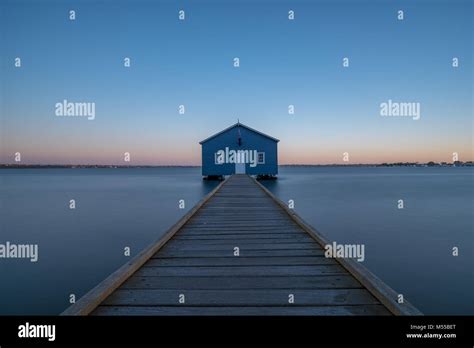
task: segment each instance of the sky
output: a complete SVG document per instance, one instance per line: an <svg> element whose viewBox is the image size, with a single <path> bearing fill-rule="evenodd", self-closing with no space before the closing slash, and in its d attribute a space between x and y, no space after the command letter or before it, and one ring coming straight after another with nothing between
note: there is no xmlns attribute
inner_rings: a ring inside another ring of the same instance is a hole
<svg viewBox="0 0 474 348"><path fill-rule="evenodd" d="M350 163L451 161L455 151L462 161L473 160L473 127L472 2L468 0L342 1L195 0L191 1L45 1L1 0L0 5L0 163L15 163L15 153L20 152L22 164L96 164L199 165L201 160L199 141L239 121L279 140L279 164L318 164L343 163L343 152L349 153ZM62 101L95 103L95 118L55 116L55 104ZM380 116L380 104L387 101L420 103L420 118ZM178 10L185 10L185 21L178 20ZM77 12L75 21L69 20L69 10ZM130 153L131 163L124 163L124 152ZM124 67L124 57L130 57L131 67ZM288 105L295 105L295 114L288 114ZM452 67L453 56L460 60L457 68ZM289 10L294 10L295 20L288 20ZM398 10L404 10L404 20L398 20ZM349 57L349 67L343 67L343 57ZM234 57L240 58L240 67L234 67ZM179 114L178 106L185 105L185 114ZM15 67L16 57L21 58L21 67Z"/></svg>

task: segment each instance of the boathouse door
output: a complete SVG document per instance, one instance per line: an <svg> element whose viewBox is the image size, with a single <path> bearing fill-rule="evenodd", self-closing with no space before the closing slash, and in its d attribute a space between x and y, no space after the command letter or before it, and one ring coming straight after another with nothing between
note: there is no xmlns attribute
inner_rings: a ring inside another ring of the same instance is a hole
<svg viewBox="0 0 474 348"><path fill-rule="evenodd" d="M235 163L235 174L245 174L246 168L246 164L244 163Z"/></svg>

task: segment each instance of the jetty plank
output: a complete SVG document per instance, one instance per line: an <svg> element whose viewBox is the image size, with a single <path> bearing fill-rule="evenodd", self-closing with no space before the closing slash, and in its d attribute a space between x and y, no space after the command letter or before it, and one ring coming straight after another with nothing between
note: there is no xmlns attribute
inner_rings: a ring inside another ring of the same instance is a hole
<svg viewBox="0 0 474 348"><path fill-rule="evenodd" d="M319 265L338 264L335 260L329 258L314 256L308 257L237 257L207 258L203 257L189 258L156 258L152 259L145 264L147 266L152 266L156 267L161 266L257 266L261 265L266 266L291 265Z"/></svg>
<svg viewBox="0 0 474 348"><path fill-rule="evenodd" d="M199 289L203 290L222 289L306 289L339 288L347 289L356 288L361 288L361 284L352 276L347 274L340 274L336 275L324 275L316 277L312 276L291 276L287 277L275 276L267 276L263 277L247 276L236 277L232 276L208 277L174 277L170 276L156 277L131 277L122 285L121 289L164 289L187 290Z"/></svg>
<svg viewBox="0 0 474 348"><path fill-rule="evenodd" d="M274 250L276 249L264 250L260 249L254 250L240 250L240 257L246 256L251 257L262 257L285 256L291 256L295 257L304 256L323 256L325 252L321 249L310 248L308 249L286 249ZM176 249L167 249L160 252L160 255L155 255L151 258L160 257L235 257L233 251L234 250L196 250L184 252Z"/></svg>
<svg viewBox="0 0 474 348"><path fill-rule="evenodd" d="M94 313L94 315L103 315L110 316L117 315L121 316L125 315L134 316L139 315L172 316L182 315L191 316L209 315L210 316L248 316L252 315L263 316L269 315L274 316L319 316L328 315L332 316L367 315L383 315L387 316L392 314L382 305L357 305L355 306L310 306L300 307L282 306L234 307L190 307L184 306L180 307L174 306L100 306Z"/></svg>
<svg viewBox="0 0 474 348"><path fill-rule="evenodd" d="M111 275L65 311L63 315L340 315L421 315L419 311L409 303L397 304L397 293L353 259L333 259L324 257L324 246L330 242L254 179L246 175L233 175L224 181L172 227L165 235Z"/></svg>
<svg viewBox="0 0 474 348"><path fill-rule="evenodd" d="M357 305L378 304L378 302L368 291L361 289L301 289L295 290L291 289L283 290L267 289L249 290L245 289L235 290L222 289L216 290L189 290L183 291L179 290L147 289L119 289L106 299L102 305L117 306L156 306L179 305L179 295L184 293L186 306L289 306L288 299L290 294L294 296L294 302L291 306L320 305Z"/></svg>
<svg viewBox="0 0 474 348"><path fill-rule="evenodd" d="M246 243L242 242L238 244L228 242L223 244L201 244L190 242L186 243L182 243L177 241L172 241L163 249L170 250L179 250L183 252L183 253L189 251L207 250L211 251L216 250L227 251L233 252L234 247L239 247L240 251L251 250L269 250L292 249L303 249L320 248L320 246L313 242L311 243L300 242L288 243L260 243L256 244L250 243Z"/></svg>
<svg viewBox="0 0 474 348"><path fill-rule="evenodd" d="M326 274L343 274L346 272L339 264L334 265L320 265L302 266L298 265L292 266L235 266L231 267L225 266L214 266L210 267L206 266L190 267L141 267L135 274L138 276L237 276L250 276L250 275L262 277L267 275L270 276L311 275L316 276Z"/></svg>
<svg viewBox="0 0 474 348"><path fill-rule="evenodd" d="M201 241L208 240L232 240L238 242L243 240L247 241L256 240L272 240L272 242L278 242L281 240L286 240L290 239L294 241L314 241L308 235L302 234L291 233L269 234L253 234L243 233L241 234L223 234L219 235L213 234L204 234L198 235L194 234L176 235L174 239L177 240L197 240Z"/></svg>

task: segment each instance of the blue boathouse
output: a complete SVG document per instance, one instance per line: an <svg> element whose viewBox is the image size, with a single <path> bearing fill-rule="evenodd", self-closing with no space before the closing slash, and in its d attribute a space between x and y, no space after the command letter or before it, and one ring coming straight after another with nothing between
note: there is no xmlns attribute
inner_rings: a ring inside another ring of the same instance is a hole
<svg viewBox="0 0 474 348"><path fill-rule="evenodd" d="M278 172L277 147L279 140L249 127L239 122L215 134L200 142L202 146L202 176L209 178L220 178L225 175L240 174L244 174L255 175L262 178L274 178Z"/></svg>

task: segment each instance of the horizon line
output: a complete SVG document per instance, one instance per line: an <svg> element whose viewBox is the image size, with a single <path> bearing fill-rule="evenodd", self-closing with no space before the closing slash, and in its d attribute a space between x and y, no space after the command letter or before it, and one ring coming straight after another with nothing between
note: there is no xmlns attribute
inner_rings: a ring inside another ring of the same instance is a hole
<svg viewBox="0 0 474 348"><path fill-rule="evenodd" d="M138 167L202 167L202 165L188 164L113 164L42 164L37 163L29 164L5 163L0 163L0 167L124 167L122 168ZM433 161L423 162L414 162L406 161L370 163L292 163L278 164L278 166L376 166L399 165L419 165L438 164L453 165L457 163L462 164L473 163L474 161L470 160L471 161L456 161L448 162L444 161L440 162Z"/></svg>

